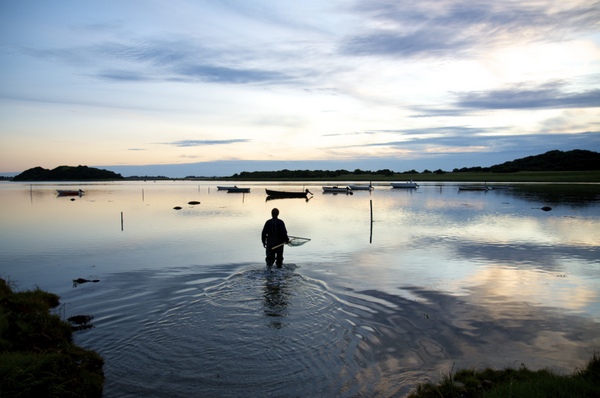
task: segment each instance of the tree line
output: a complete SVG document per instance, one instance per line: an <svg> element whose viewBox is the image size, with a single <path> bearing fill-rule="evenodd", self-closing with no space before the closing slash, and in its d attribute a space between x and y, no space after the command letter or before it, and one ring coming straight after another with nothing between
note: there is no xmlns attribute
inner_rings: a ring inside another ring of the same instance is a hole
<svg viewBox="0 0 600 398"><path fill-rule="evenodd" d="M540 155L531 156L488 167L466 167L453 169L451 173L511 173L523 171L583 171L600 170L600 153L587 150L577 150L567 151L553 150ZM337 170L289 170L285 169L278 171L265 171L243 172L234 174L231 178L248 179L330 179L347 176L357 175L366 176L370 175L388 177L399 174L445 174L450 172L439 169L434 171L426 170L419 172L413 169L399 173L386 169L374 171L357 169L351 171L343 169Z"/></svg>
<svg viewBox="0 0 600 398"><path fill-rule="evenodd" d="M575 150L567 151L553 150L540 155L531 156L488 167L466 167L453 169L450 173L507 173L541 171L589 171L600 170L600 153L587 150ZM369 176L386 178L401 174L445 174L450 172L439 169L434 171L426 170L419 172L414 169L402 172L396 172L389 169L381 169L376 171L356 169L352 171L343 169L333 170L291 170L285 169L277 171L244 171L227 178L238 179L279 179L283 180L294 179L332 179L356 176ZM36 167L25 171L14 178L6 177L0 179L11 179L15 181L63 181L102 180L121 180L125 178L121 175L110 171L82 166L60 166L52 170ZM143 177L135 176L126 179L172 179L165 176L147 176ZM189 175L187 179L198 178Z"/></svg>

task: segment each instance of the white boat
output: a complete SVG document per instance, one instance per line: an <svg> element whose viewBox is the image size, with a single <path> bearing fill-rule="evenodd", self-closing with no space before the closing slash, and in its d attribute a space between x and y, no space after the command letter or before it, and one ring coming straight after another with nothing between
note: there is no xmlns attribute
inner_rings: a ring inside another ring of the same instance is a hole
<svg viewBox="0 0 600 398"><path fill-rule="evenodd" d="M371 185L350 185L348 186L351 190L355 191L360 190L369 190L367 191L373 190L373 186Z"/></svg>
<svg viewBox="0 0 600 398"><path fill-rule="evenodd" d="M325 187L325 186L321 188L323 188L323 192L326 193L336 193L334 194L340 193L353 194L353 193L349 186L343 187L334 186L330 187Z"/></svg>
<svg viewBox="0 0 600 398"><path fill-rule="evenodd" d="M391 185L394 188L407 188L414 189L419 187L419 185L411 180L412 181L406 182L392 182Z"/></svg>

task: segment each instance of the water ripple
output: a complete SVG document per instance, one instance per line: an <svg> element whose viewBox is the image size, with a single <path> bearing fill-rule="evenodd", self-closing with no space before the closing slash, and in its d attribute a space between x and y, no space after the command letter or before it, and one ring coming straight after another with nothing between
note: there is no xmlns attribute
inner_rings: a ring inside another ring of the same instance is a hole
<svg viewBox="0 0 600 398"><path fill-rule="evenodd" d="M416 288L407 288L395 295L375 290L354 291L349 289L334 290L319 278L306 276L294 264L271 272L259 265L231 265L229 269L193 270L164 273L153 271L119 274L103 279L102 286L81 286L62 297L70 313L85 313L94 315L95 328L76 334L78 343L98 351L105 359L105 397L264 396L401 396L434 369L449 369L456 359L470 352L481 358L513 358L528 347L532 351L546 350L546 357L554 355L543 343L564 335L560 331L549 333L545 314L519 303L501 303L509 313L521 312L523 316L497 322L499 315L458 297ZM578 339L591 341L596 329L581 322ZM489 348L503 346L502 356ZM538 336L538 330L546 330L544 336ZM582 321L571 319L563 325ZM554 330L564 327L555 323Z"/></svg>

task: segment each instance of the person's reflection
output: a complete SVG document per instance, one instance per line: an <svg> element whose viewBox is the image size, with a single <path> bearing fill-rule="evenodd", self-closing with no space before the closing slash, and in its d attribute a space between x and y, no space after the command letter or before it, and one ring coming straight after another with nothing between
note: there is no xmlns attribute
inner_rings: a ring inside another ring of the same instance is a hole
<svg viewBox="0 0 600 398"><path fill-rule="evenodd" d="M269 327L280 329L284 327L283 319L287 314L288 299L289 294L287 290L288 276L281 272L267 272L263 296L265 305L264 312L266 316L270 318Z"/></svg>

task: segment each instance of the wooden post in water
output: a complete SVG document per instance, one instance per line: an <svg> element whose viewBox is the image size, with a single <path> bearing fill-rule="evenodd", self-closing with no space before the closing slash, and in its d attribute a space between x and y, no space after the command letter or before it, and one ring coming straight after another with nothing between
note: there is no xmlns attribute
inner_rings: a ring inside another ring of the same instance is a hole
<svg viewBox="0 0 600 398"><path fill-rule="evenodd" d="M145 201L144 189L142 189L142 201Z"/></svg>
<svg viewBox="0 0 600 398"><path fill-rule="evenodd" d="M372 198L370 201L370 243L372 243L373 224L373 213Z"/></svg>
<svg viewBox="0 0 600 398"><path fill-rule="evenodd" d="M123 231L123 212L121 212L121 231Z"/></svg>

